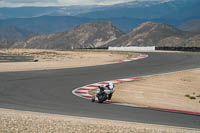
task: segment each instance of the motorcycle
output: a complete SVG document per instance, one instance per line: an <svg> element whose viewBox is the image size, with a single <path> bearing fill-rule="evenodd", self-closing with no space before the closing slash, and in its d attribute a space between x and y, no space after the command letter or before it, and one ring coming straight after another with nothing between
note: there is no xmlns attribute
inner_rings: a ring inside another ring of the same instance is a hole
<svg viewBox="0 0 200 133"><path fill-rule="evenodd" d="M102 86L99 86L96 92L96 94L91 100L92 102L96 102L95 101L99 103L103 103L104 101L109 100L112 98L112 93L113 95L114 90L109 90Z"/></svg>

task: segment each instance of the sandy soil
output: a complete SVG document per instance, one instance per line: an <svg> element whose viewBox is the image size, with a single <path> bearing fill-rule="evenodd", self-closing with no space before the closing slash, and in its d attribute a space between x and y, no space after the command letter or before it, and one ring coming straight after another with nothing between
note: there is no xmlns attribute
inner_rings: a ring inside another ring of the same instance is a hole
<svg viewBox="0 0 200 133"><path fill-rule="evenodd" d="M142 79L138 81L128 82L117 84L116 85L116 91L113 96L112 101L133 104L141 106L147 106L163 108L176 109L188 111L200 112L200 70L198 69L199 70L194 70L182 72L153 76L142 78Z"/></svg>
<svg viewBox="0 0 200 133"><path fill-rule="evenodd" d="M64 51L48 50L28 49L2 49L1 51L0 49L0 53L14 54L18 55L33 56L34 60L38 60L38 62L21 62L1 63L0 73L1 72L14 71L18 71L39 70L54 69L67 68L77 67L90 66L99 65L115 63L119 62L120 60L138 56L140 54L138 54L131 52L122 52L102 51L93 51L89 50L81 51Z"/></svg>
<svg viewBox="0 0 200 133"><path fill-rule="evenodd" d="M63 133L199 133L200 131L198 130L193 130L169 127L144 124L125 122L106 120L88 118L76 117L59 115L29 112L18 111L14 110L0 109L0 132L3 133L31 133L35 132L42 133L58 133L56 132Z"/></svg>

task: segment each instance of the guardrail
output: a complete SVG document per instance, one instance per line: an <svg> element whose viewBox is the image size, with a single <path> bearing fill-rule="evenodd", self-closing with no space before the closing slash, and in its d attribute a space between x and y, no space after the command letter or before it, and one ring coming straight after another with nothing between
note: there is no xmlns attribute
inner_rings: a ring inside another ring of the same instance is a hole
<svg viewBox="0 0 200 133"><path fill-rule="evenodd" d="M157 48L155 46L141 47L137 47L133 46L135 47L109 47L108 50L119 51L153 51Z"/></svg>
<svg viewBox="0 0 200 133"><path fill-rule="evenodd" d="M119 51L152 51L159 50L174 51L183 51L196 52L200 52L200 47L160 47L154 46L150 46L148 47L109 47L108 50Z"/></svg>
<svg viewBox="0 0 200 133"><path fill-rule="evenodd" d="M200 47L155 47L155 50L161 50L174 51L185 51L196 52L200 52Z"/></svg>

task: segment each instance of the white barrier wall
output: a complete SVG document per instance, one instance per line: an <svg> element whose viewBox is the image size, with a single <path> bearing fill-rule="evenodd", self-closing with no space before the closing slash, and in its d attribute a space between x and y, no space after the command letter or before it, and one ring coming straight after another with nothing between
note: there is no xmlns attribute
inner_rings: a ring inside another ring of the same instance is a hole
<svg viewBox="0 0 200 133"><path fill-rule="evenodd" d="M154 51L155 50L155 46L145 47L137 47L133 46L135 47L109 47L108 50L117 51Z"/></svg>

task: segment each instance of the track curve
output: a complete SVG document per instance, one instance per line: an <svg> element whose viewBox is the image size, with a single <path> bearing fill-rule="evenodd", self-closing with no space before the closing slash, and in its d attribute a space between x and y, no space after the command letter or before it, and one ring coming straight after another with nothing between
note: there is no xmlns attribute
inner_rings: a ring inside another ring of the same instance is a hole
<svg viewBox="0 0 200 133"><path fill-rule="evenodd" d="M84 85L107 80L112 80L122 78L143 76L147 75L178 71L183 70L196 68L200 68L200 54L182 53L146 53L150 56L144 59L135 61L115 64L98 66L77 68L52 70L21 72L16 72L0 73L0 108L6 108L33 111L51 113L98 118L107 119L126 121L147 123L182 127L195 128L200 129L200 116L160 111L156 111L143 108L128 107L108 104L96 104L90 103L90 101L79 98L71 93L72 90Z"/></svg>

